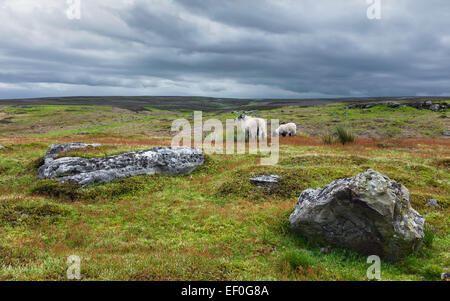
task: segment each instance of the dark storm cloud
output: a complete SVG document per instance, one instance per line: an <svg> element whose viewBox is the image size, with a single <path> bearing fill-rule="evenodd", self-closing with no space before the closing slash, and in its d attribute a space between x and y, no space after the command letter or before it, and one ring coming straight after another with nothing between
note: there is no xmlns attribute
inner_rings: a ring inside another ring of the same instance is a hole
<svg viewBox="0 0 450 301"><path fill-rule="evenodd" d="M70 20L65 16L66 0L0 0L0 15L3 25L0 29L0 98L40 96L73 95L201 95L226 97L314 97L412 95L450 95L450 3L446 0L382 0L382 20L369 20L366 15L367 5L365 0L334 1L330 0L213 0L93 1L81 0L82 10L81 20Z"/></svg>

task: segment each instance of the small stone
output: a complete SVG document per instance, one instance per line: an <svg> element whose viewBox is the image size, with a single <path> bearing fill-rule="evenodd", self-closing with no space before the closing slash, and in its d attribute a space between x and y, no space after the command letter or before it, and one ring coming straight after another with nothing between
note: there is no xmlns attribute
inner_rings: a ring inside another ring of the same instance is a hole
<svg viewBox="0 0 450 301"><path fill-rule="evenodd" d="M446 130L443 130L445 131L442 131L442 135L446 136L450 136L450 131Z"/></svg>
<svg viewBox="0 0 450 301"><path fill-rule="evenodd" d="M321 248L320 251L321 253L326 254L330 253L330 249L328 248Z"/></svg>
<svg viewBox="0 0 450 301"><path fill-rule="evenodd" d="M426 207L430 207L439 208L440 210L441 206L437 203L439 202L435 199L430 199L428 203L427 202Z"/></svg>
<svg viewBox="0 0 450 301"><path fill-rule="evenodd" d="M254 185L268 193L273 193L277 191L279 187L279 181L282 177L278 175L258 175L258 176L251 178L250 177L250 182Z"/></svg>

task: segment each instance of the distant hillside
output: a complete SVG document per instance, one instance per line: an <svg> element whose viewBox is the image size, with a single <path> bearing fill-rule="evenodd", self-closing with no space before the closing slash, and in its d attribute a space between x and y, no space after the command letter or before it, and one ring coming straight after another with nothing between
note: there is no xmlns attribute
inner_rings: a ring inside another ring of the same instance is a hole
<svg viewBox="0 0 450 301"><path fill-rule="evenodd" d="M450 99L450 97L382 97L363 98L321 99L248 99L222 98L182 96L132 96L94 97L85 96L81 97L56 97L40 98L18 99L0 99L0 104L17 105L91 105L113 106L138 111L142 110L146 107L150 107L168 110L191 110L214 111L225 111L243 109L249 110L254 109L274 108L285 106L310 106L331 103L365 103L385 101L395 101L399 102L423 100L445 100Z"/></svg>

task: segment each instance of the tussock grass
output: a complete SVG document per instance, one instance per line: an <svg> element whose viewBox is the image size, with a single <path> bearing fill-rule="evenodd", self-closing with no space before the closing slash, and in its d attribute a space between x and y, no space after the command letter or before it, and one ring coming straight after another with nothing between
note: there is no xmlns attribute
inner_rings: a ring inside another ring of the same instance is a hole
<svg viewBox="0 0 450 301"><path fill-rule="evenodd" d="M353 133L352 133L347 129L341 126L337 126L335 130L335 134L339 142L344 145L345 144L354 142L356 139Z"/></svg>
<svg viewBox="0 0 450 301"><path fill-rule="evenodd" d="M324 144L329 144L340 143L343 145L350 143L356 142L356 138L354 134L352 133L347 129L341 126L338 126L335 128L333 133L329 133L321 136L321 139Z"/></svg>

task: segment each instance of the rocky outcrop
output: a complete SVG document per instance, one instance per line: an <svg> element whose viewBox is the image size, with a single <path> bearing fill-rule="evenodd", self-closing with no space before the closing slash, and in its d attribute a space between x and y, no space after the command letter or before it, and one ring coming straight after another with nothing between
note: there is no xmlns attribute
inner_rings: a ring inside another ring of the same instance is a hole
<svg viewBox="0 0 450 301"><path fill-rule="evenodd" d="M204 163L204 157L201 151L195 148L183 147L156 147L145 151L133 152L113 156L98 158L89 158L65 157L54 159L62 150L72 149L78 146L72 145L54 145L47 153L44 164L38 170L39 178L54 179L61 182L75 182L83 186L86 186L98 183L107 183L119 178L140 175L162 174L167 175L176 175L188 173L192 171L200 165Z"/></svg>
<svg viewBox="0 0 450 301"><path fill-rule="evenodd" d="M409 106L421 110L425 109L430 110L437 112L437 111L444 110L450 108L450 104L445 102L435 103L431 101L424 101L420 102L405 102L401 103L397 102L392 102L372 103L368 104L362 103L349 105L345 108L350 109L369 109L375 106L385 106L396 109L405 106Z"/></svg>
<svg viewBox="0 0 450 301"><path fill-rule="evenodd" d="M261 189L265 192L270 194L275 192L278 190L279 186L279 181L282 177L278 175L258 175L258 176L251 178L250 177L250 182L254 185Z"/></svg>
<svg viewBox="0 0 450 301"><path fill-rule="evenodd" d="M409 192L403 185L391 180L386 176L371 169L368 170L354 177L336 180L324 188L308 189L302 192L298 200L295 210L289 218L290 226L292 230L312 240L350 248L363 254L376 255L394 260L411 253L421 247L424 237L423 228L425 220L421 215L411 208Z"/></svg>

